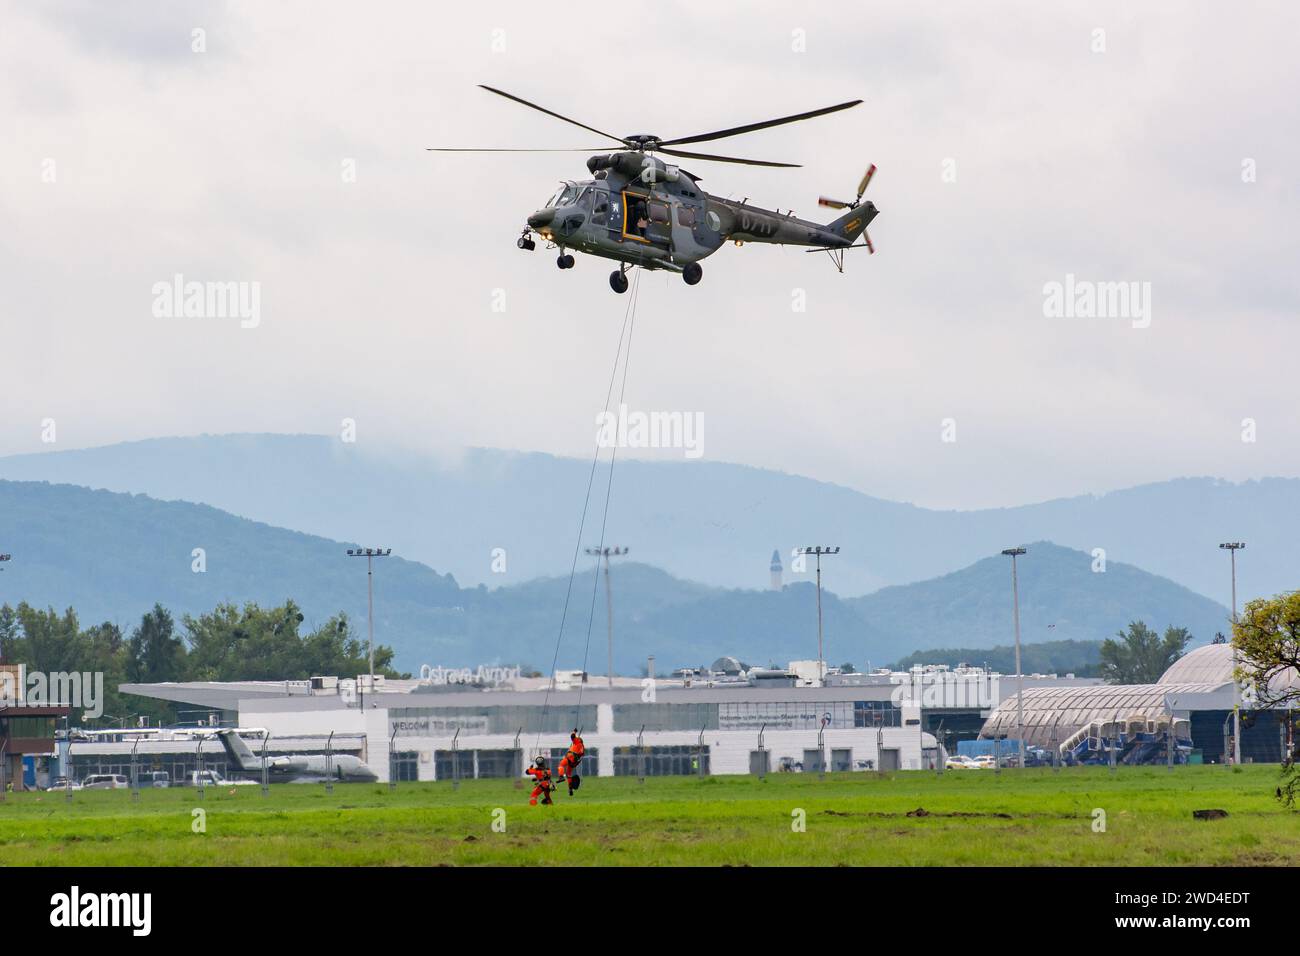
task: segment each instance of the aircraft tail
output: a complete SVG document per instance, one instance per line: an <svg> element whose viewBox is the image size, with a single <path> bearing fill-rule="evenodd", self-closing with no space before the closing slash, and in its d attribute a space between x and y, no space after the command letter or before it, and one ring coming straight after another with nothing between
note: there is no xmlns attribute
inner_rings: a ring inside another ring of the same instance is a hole
<svg viewBox="0 0 1300 956"><path fill-rule="evenodd" d="M260 762L234 730L220 730L218 735L229 758L240 768L244 770L260 770Z"/></svg>
<svg viewBox="0 0 1300 956"><path fill-rule="evenodd" d="M867 227L879 213L873 202L868 201L849 209L840 217L828 224L828 228L837 234L842 236L851 243L864 233Z"/></svg>

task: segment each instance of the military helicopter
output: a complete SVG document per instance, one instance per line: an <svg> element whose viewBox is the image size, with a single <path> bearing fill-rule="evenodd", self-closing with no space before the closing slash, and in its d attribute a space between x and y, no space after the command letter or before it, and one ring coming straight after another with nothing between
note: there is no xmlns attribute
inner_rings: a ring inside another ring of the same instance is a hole
<svg viewBox="0 0 1300 956"><path fill-rule="evenodd" d="M843 272L844 253L851 249L875 250L865 229L879 212L873 203L861 199L877 168L872 164L861 179L855 200L843 201L820 197L819 205L848 211L830 223L823 224L709 194L699 187L700 177L662 160L658 154L685 159L794 169L799 165L687 151L675 147L720 139L850 109L863 101L855 100L816 110L692 136L666 139L648 133L618 137L501 90L481 85L483 89L620 144L623 150L591 156L586 164L592 180L563 182L543 207L531 214L516 244L521 250L535 250L534 233L560 252L556 263L561 270L574 267L574 251L618 261L620 267L609 276L610 287L620 295L629 289L627 273L631 267L680 273L689 286L700 282L703 272L700 261L717 251L727 240L810 246L809 252L827 252L838 271ZM454 152L586 152L605 148L541 149L438 147L429 151Z"/></svg>

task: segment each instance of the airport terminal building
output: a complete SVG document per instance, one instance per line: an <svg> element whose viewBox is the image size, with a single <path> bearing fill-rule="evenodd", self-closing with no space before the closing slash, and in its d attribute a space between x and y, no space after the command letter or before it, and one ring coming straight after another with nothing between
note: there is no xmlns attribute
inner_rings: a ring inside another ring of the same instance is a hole
<svg viewBox="0 0 1300 956"><path fill-rule="evenodd" d="M600 776L927 769L979 738L1014 742L1017 733L1016 680L976 667L918 666L907 672L824 673L811 661L791 662L786 669L749 668L732 658L721 658L709 669L677 671L670 679L602 678L561 670L552 679L425 670L422 679L315 678L302 681L122 685L121 690L207 711L206 726L239 728L255 752L356 755L383 780L438 780L517 776L540 753L556 764L567 749L569 731L579 727L587 744L585 774ZM1055 755L1091 727L1121 726L1132 730L1131 743L1148 732L1177 738L1176 759L1220 763L1230 751L1234 693L1231 645L1207 645L1185 655L1154 685L1123 686L1071 675L1025 675L1023 701L1026 744ZM1293 729L1286 712L1254 711L1246 699L1242 705L1242 760L1258 762L1279 760ZM74 744L73 770L122 766L135 734L128 731L108 739ZM169 758L178 773L195 763L195 740L135 743L154 765ZM231 772L218 748L210 745L201 765ZM1128 760L1164 759L1157 745L1129 750Z"/></svg>
<svg viewBox="0 0 1300 956"><path fill-rule="evenodd" d="M315 678L308 681L122 685L122 691L208 709L210 726L239 727L255 738L267 735L273 752L289 743L318 754L345 744L383 780L436 780L521 776L525 763L540 753L556 764L568 747L570 730L580 728L586 744L585 774L601 776L930 769L962 740L976 737L1000 700L1006 680L977 668L918 668L909 673L827 674L824 680L804 677L807 662L793 662L789 670L735 669L723 658L711 669L654 681L626 678L605 679L561 671L554 681L516 677L489 687L434 679L406 680ZM1026 686L1086 686L1091 680L1038 676L1025 678Z"/></svg>

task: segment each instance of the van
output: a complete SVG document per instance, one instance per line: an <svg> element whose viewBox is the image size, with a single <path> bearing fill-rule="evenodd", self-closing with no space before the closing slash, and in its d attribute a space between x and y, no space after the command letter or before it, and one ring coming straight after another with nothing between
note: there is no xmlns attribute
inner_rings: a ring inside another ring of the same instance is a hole
<svg viewBox="0 0 1300 956"><path fill-rule="evenodd" d="M82 783L82 789L106 789L129 788L129 782L125 775L117 774L94 774L86 777Z"/></svg>
<svg viewBox="0 0 1300 956"><path fill-rule="evenodd" d="M170 788L170 774L166 771L154 771L145 775L145 778L153 788Z"/></svg>

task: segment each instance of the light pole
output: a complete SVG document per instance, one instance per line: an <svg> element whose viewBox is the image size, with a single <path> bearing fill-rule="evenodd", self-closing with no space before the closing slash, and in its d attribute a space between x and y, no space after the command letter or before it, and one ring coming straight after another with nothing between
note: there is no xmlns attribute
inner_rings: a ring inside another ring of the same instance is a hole
<svg viewBox="0 0 1300 956"><path fill-rule="evenodd" d="M391 549L374 548L356 549L347 549L347 555L357 557L363 556L367 558L368 594L369 665L369 683L372 693L374 684L374 638L373 615L373 558L378 557L383 557L391 555Z"/></svg>
<svg viewBox="0 0 1300 956"><path fill-rule="evenodd" d="M820 559L822 555L832 555L839 554L840 546L816 546L802 548L800 553L805 555L810 554L816 556L816 578L818 622L818 686L824 686L825 670L825 664L823 646L823 624Z"/></svg>
<svg viewBox="0 0 1300 956"><path fill-rule="evenodd" d="M1233 764L1239 766L1241 759L1240 724L1240 687L1236 676L1237 662L1237 653L1235 641L1235 627L1238 621L1235 570L1235 551L1245 548L1245 542L1226 542L1219 544L1220 549L1229 550L1231 562L1232 602L1232 620L1234 627L1232 650L1234 696L1233 715Z"/></svg>
<svg viewBox="0 0 1300 956"><path fill-rule="evenodd" d="M1002 555L1011 556L1013 589L1013 615L1015 639L1015 661L1017 681L1017 726L1019 765L1022 770L1025 765L1025 747L1023 729L1023 676L1021 658L1020 628L1018 598L1018 582L1016 557L1028 553L1025 547L1016 547L1002 550Z"/></svg>
<svg viewBox="0 0 1300 956"><path fill-rule="evenodd" d="M607 603L608 668L608 680L610 689L613 688L614 671L613 662L613 626L612 603L612 589L610 575L610 557L624 556L630 552L630 548L614 547L605 547L601 548L586 548L586 554L603 558Z"/></svg>

